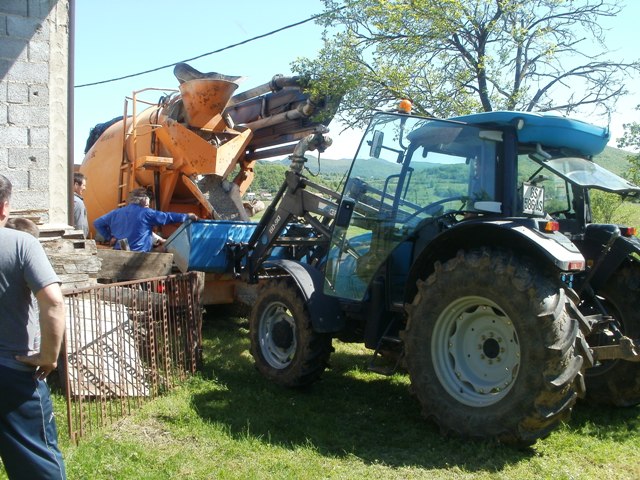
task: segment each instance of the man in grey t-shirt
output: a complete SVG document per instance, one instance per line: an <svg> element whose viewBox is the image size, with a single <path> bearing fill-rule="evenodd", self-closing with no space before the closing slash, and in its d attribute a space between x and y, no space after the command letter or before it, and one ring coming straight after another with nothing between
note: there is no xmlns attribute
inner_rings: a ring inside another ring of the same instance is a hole
<svg viewBox="0 0 640 480"><path fill-rule="evenodd" d="M65 328L64 301L58 278L38 240L27 233L5 227L10 214L11 183L5 176L0 175L0 276L0 392L0 454L9 478L65 479L66 475L61 453L57 445L57 431L48 387L43 380L55 368ZM32 291L35 296L39 309L39 318L33 318ZM38 323L41 334L39 350L35 344Z"/></svg>

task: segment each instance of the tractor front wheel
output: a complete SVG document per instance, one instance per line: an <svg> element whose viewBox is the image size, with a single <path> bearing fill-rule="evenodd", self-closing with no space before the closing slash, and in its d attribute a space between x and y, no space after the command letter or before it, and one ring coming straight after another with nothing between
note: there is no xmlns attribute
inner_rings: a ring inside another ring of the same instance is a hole
<svg viewBox="0 0 640 480"><path fill-rule="evenodd" d="M251 311L250 326L251 353L261 374L277 384L289 387L298 387L310 384L318 380L327 367L332 348L332 338L330 334L315 332L301 292L291 281L274 281L261 289Z"/></svg>

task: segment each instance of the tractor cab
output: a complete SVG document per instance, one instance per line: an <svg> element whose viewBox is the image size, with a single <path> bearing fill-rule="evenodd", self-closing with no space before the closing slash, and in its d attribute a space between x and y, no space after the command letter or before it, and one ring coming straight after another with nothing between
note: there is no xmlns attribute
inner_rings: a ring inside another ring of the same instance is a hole
<svg viewBox="0 0 640 480"><path fill-rule="evenodd" d="M389 257L400 275L406 276L415 251L416 237L420 236L420 244L425 244L445 230L468 218L501 213L501 203L496 191L499 144L502 138L499 131L444 120L428 119L392 113L381 113L375 116L364 136L351 167L343 193L343 205L354 205L349 223L337 221L334 230L326 273L327 283L326 293L355 300L362 300L373 277Z"/></svg>

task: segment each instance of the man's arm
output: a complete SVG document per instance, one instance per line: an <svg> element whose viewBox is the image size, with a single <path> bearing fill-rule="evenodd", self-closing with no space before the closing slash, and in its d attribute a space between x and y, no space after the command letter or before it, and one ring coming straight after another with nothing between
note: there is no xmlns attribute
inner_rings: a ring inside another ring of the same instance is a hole
<svg viewBox="0 0 640 480"><path fill-rule="evenodd" d="M106 242L110 242L112 237L108 219L109 212L95 220L93 224L98 233L103 237Z"/></svg>
<svg viewBox="0 0 640 480"><path fill-rule="evenodd" d="M59 283L53 283L36 292L36 299L38 303L40 314L39 319L41 334L41 343L40 352L36 354L27 356L17 356L16 359L24 363L37 367L36 374L38 378L43 379L56 368L56 366L65 329L64 299Z"/></svg>
<svg viewBox="0 0 640 480"><path fill-rule="evenodd" d="M187 213L165 212L149 209L148 213L151 217L153 225L160 226L169 224L174 223L181 223L185 222L189 219L195 221L197 220L197 216L193 213Z"/></svg>

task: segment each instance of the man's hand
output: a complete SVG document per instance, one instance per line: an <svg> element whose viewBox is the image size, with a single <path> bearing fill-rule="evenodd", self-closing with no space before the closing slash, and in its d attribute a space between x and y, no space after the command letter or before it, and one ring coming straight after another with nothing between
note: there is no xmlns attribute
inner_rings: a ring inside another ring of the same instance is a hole
<svg viewBox="0 0 640 480"><path fill-rule="evenodd" d="M36 367L36 371L33 377L40 380L44 380L57 366L57 362L51 363L43 363L43 360L38 352L38 354L28 355L30 356L19 355L15 357L15 359L27 365L31 366Z"/></svg>
<svg viewBox="0 0 640 480"><path fill-rule="evenodd" d="M189 219L193 221L197 221L198 219L198 217L193 213L189 213L188 216Z"/></svg>

